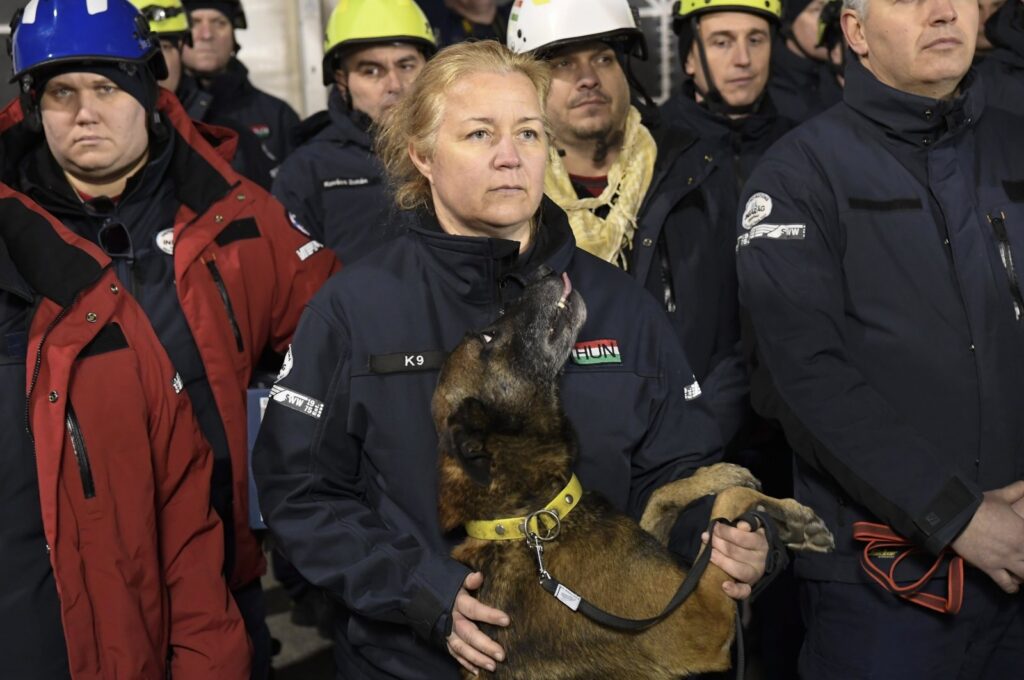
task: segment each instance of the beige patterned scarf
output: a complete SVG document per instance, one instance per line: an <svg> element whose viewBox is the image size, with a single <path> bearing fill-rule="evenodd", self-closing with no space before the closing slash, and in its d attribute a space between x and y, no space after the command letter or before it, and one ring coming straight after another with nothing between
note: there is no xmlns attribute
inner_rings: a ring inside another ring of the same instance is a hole
<svg viewBox="0 0 1024 680"><path fill-rule="evenodd" d="M618 158L609 170L607 186L599 197L579 199L555 144L551 146L545 181L545 191L567 214L578 245L582 249L623 269L627 269L633 236L637 228L637 215L652 180L657 150L652 134L640 123L641 115L635 107L631 107L627 119L623 147ZM602 219L595 214L601 207L609 206L608 215Z"/></svg>

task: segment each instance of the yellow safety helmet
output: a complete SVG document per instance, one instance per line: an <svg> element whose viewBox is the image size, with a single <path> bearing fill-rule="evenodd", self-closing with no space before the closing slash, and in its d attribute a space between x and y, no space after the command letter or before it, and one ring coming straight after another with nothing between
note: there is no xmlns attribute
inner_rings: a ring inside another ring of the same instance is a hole
<svg viewBox="0 0 1024 680"><path fill-rule="evenodd" d="M433 30L426 16L414 0L340 0L329 18L325 33L323 69L324 85L332 84L336 60L340 53L351 47L377 43L405 42L414 44L422 49L428 58L437 50L437 41Z"/></svg>
<svg viewBox="0 0 1024 680"><path fill-rule="evenodd" d="M130 0L131 4L135 6L145 17L149 23L150 30L160 38L168 39L183 38L187 41L191 41L191 30L188 13L180 0Z"/></svg>
<svg viewBox="0 0 1024 680"><path fill-rule="evenodd" d="M676 26L682 22L701 15L714 12L724 11L747 12L763 16L771 22L777 23L781 21L783 10L781 0L678 0L673 9L673 21Z"/></svg>

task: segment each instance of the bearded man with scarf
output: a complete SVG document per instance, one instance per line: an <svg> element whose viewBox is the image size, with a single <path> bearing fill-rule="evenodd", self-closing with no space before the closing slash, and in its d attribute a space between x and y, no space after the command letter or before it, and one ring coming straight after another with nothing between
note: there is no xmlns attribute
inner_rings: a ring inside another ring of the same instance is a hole
<svg viewBox="0 0 1024 680"><path fill-rule="evenodd" d="M645 124L640 109L631 104L631 58L646 58L646 44L635 14L626 0L564 0L558 3L540 4L526 3L511 10L507 44L514 52L530 52L549 61L554 79L546 108L553 135L544 192L567 213L579 247L623 269L645 285L665 309L718 422L724 442L732 441L747 416L747 377L737 345L739 337L732 228L736 189L712 143L679 126Z"/></svg>

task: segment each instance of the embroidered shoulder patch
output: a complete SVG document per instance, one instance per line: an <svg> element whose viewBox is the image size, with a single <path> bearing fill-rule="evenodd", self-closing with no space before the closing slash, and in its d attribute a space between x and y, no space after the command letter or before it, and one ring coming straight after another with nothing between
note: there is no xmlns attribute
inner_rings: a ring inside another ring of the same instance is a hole
<svg viewBox="0 0 1024 680"><path fill-rule="evenodd" d="M751 240L758 239L785 240L801 240L805 239L806 233L806 224L762 224L752 228L749 232L738 237L737 242L737 250L749 244Z"/></svg>
<svg viewBox="0 0 1024 680"><path fill-rule="evenodd" d="M286 407L315 419L319 419L322 415L324 408L324 403L306 395L283 387L279 385L275 385L271 390L270 397L276 402Z"/></svg>
<svg viewBox="0 0 1024 680"><path fill-rule="evenodd" d="M323 248L323 245L317 241L311 240L297 250L296 253L300 260L300 261L304 261Z"/></svg>
<svg viewBox="0 0 1024 680"><path fill-rule="evenodd" d="M748 230L761 222L770 215L773 206L771 197L767 193L760 192L752 195L748 200L744 209L742 220L742 227Z"/></svg>
<svg viewBox="0 0 1024 680"><path fill-rule="evenodd" d="M617 341L613 339L601 339L591 341L576 343L571 351L570 356L573 362L579 365L612 364L621 364L622 361Z"/></svg>
<svg viewBox="0 0 1024 680"><path fill-rule="evenodd" d="M157 247L163 252L168 255L173 255L174 249L174 231L172 227L161 231L157 234L155 239Z"/></svg>

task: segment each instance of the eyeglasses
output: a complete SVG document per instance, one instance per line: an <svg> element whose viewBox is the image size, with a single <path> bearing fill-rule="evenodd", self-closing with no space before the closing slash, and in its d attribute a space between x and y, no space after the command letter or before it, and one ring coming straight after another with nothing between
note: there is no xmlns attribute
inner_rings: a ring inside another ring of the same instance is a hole
<svg viewBox="0 0 1024 680"><path fill-rule="evenodd" d="M109 257L134 261L134 250L128 229L122 222L114 220L108 220L101 228L98 233L98 243Z"/></svg>

